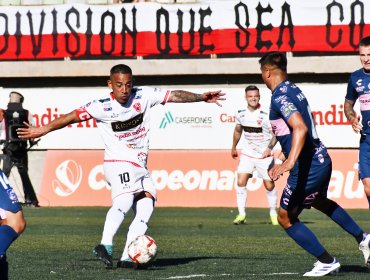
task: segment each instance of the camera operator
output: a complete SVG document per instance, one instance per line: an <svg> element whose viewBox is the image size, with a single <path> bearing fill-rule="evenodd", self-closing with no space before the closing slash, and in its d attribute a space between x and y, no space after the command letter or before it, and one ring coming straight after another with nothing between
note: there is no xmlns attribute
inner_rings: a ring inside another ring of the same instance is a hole
<svg viewBox="0 0 370 280"><path fill-rule="evenodd" d="M3 125L5 133L5 138L3 141L3 171L8 178L14 165L18 170L22 183L24 194L25 206L39 207L39 203L36 196L35 192L28 174L28 149L37 143L32 139L20 139L17 134L17 129L25 126L22 122L33 124L33 121L29 111L23 108L22 104L24 100L23 94L13 91L9 94L9 102L6 110L3 110Z"/></svg>

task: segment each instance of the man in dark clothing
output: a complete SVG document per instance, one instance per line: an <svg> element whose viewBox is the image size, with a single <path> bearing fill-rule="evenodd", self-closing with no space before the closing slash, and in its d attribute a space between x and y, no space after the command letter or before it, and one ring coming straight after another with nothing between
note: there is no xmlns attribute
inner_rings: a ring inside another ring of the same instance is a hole
<svg viewBox="0 0 370 280"><path fill-rule="evenodd" d="M28 174L28 141L31 147L35 143L33 139L28 140L24 139L20 139L17 134L17 129L21 127L25 127L24 122L30 123L30 114L28 110L24 109L22 105L24 98L22 94L12 91L9 96L9 102L6 110L3 110L3 118L6 138L5 138L3 150L3 171L8 178L14 165L18 170L22 183L24 194L24 198L26 206L39 207L39 204L35 192Z"/></svg>

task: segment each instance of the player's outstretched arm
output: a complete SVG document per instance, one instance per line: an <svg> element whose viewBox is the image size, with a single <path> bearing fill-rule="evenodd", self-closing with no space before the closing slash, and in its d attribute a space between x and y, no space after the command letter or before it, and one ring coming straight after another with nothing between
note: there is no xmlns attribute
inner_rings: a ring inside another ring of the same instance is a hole
<svg viewBox="0 0 370 280"><path fill-rule="evenodd" d="M225 93L222 93L221 90L216 91L212 91L201 94L198 94L187 91L181 90L172 90L167 101L168 102L180 103L197 102L201 102L203 101L209 103L215 103L219 106L223 106L219 103L219 101L224 100Z"/></svg>
<svg viewBox="0 0 370 280"><path fill-rule="evenodd" d="M83 121L86 119L82 120L78 117L76 110L71 112L65 115L63 115L55 119L45 126L39 127L32 126L24 122L25 128L18 128L17 131L19 138L37 138L47 134L48 133L52 131L60 129L70 124Z"/></svg>

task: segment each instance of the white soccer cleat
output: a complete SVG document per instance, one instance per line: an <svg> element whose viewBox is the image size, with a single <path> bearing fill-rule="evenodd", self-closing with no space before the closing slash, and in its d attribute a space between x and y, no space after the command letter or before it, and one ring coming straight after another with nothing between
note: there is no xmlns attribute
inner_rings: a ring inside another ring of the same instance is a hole
<svg viewBox="0 0 370 280"><path fill-rule="evenodd" d="M303 276L308 277L319 277L334 273L339 272L340 264L335 258L333 262L334 263L328 264L323 263L319 261L318 261L314 264L314 268L310 271L305 273Z"/></svg>
<svg viewBox="0 0 370 280"><path fill-rule="evenodd" d="M367 234L367 235L359 245L359 250L363 252L365 263L366 265L370 266L370 234Z"/></svg>

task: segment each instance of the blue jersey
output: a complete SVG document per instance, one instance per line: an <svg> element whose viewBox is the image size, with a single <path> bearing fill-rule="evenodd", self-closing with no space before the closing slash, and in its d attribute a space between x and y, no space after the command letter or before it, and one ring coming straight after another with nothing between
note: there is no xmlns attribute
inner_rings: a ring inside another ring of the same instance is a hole
<svg viewBox="0 0 370 280"><path fill-rule="evenodd" d="M362 122L363 128L362 132L366 134L370 134L370 73L364 72L363 68L362 68L352 73L348 82L347 89L346 99L355 102L359 99L361 115L362 115Z"/></svg>
<svg viewBox="0 0 370 280"><path fill-rule="evenodd" d="M270 114L269 116L273 131L282 147L282 150L286 158L288 157L291 149L292 141L292 128L287 124L288 120L293 113L298 112L300 113L308 129L308 133L307 133L304 146L298 159L298 163L303 160L306 161L309 159L316 159L321 162L323 160L323 156L327 154L326 147L321 142L317 134L311 111L307 99L300 89L294 84L286 80L279 84L272 93L270 110Z"/></svg>

